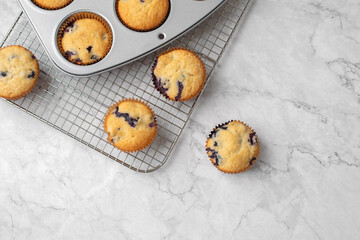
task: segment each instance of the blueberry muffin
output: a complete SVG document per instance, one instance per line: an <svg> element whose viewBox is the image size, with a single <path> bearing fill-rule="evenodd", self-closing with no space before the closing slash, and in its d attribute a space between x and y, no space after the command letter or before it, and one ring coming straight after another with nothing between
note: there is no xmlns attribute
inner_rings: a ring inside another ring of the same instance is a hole
<svg viewBox="0 0 360 240"><path fill-rule="evenodd" d="M155 138L157 130L157 125L155 115L149 106L139 100L133 99L124 99L110 107L105 117L104 124L104 128L108 135L108 141L113 144L117 148L126 152L138 151L148 146Z"/></svg>
<svg viewBox="0 0 360 240"><path fill-rule="evenodd" d="M219 125L213 129L208 138L206 145L206 151L212 163L220 170L226 173L238 173L247 170L254 164L260 153L260 144L255 132L247 125L239 121L231 121L226 123Z"/></svg>
<svg viewBox="0 0 360 240"><path fill-rule="evenodd" d="M156 88L162 95L171 100L176 101L184 101L193 98L200 92L204 85L206 78L206 73L204 65L201 59L195 54L189 50L185 49L174 49L160 55L157 59L153 68L153 82Z"/></svg>
<svg viewBox="0 0 360 240"><path fill-rule="evenodd" d="M53 10L62 8L70 4L73 0L32 0L35 4L42 8L50 10Z"/></svg>
<svg viewBox="0 0 360 240"><path fill-rule="evenodd" d="M63 30L62 35L58 41L61 41L61 51L66 58L70 61L77 64L86 65L92 64L99 61L106 56L109 50L112 41L112 37L104 23L92 18L82 18L74 21L70 21Z"/></svg>
<svg viewBox="0 0 360 240"><path fill-rule="evenodd" d="M34 55L28 50L20 46L11 46L0 49L0 97L11 100L15 100L20 98L24 96L30 92L33 88L38 80L39 74L39 67L38 62Z"/></svg>
<svg viewBox="0 0 360 240"><path fill-rule="evenodd" d="M166 19L169 12L169 6L170 8L169 0L117 0L117 12L120 19L128 28L138 31L149 31L154 29L160 26Z"/></svg>

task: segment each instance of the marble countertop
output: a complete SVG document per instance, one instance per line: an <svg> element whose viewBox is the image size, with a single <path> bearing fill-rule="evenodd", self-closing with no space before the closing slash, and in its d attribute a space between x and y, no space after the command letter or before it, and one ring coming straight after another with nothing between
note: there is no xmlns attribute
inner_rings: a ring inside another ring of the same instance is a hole
<svg viewBox="0 0 360 240"><path fill-rule="evenodd" d="M168 162L161 169L149 174L136 173L114 162L4 102L0 100L0 239L211 239L360 239L360 0L314 0L255 0L246 19L239 28L211 80ZM262 144L262 153L254 168L242 174L232 175L224 174L211 165L204 151L205 138L214 125L231 119L240 119L251 125L257 132ZM15 0L0 0L0 39L4 36L19 11Z"/></svg>

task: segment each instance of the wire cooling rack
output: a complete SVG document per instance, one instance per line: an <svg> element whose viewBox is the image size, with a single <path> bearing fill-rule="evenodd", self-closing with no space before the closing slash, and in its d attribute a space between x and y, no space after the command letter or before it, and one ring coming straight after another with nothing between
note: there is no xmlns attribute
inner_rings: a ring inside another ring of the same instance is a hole
<svg viewBox="0 0 360 240"><path fill-rule="evenodd" d="M133 170L140 172L151 172L160 168L167 160L186 124L194 108L198 98L183 103L168 101L156 91L151 80L151 69L155 58L160 52L173 47L186 47L198 53L202 58L206 66L208 80L211 75L234 31L244 14L251 0L229 0L224 6L198 26L162 49L132 63L112 71L86 78L80 78L69 76L57 69L48 57L25 15L21 13L2 42L1 47L9 45L21 45L32 51L38 60L41 70L39 79L32 92L22 99L15 101L7 101L29 114L82 143ZM144 150L133 153L127 153L117 150L106 140L107 136L103 129L103 119L109 107L115 102L122 98L139 98L149 104L155 112L159 126L158 135L150 146Z"/></svg>

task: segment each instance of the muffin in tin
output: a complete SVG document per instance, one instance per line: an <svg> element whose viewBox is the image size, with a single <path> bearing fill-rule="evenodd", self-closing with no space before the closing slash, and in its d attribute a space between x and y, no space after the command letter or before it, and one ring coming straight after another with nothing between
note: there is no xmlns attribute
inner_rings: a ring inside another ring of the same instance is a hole
<svg viewBox="0 0 360 240"><path fill-rule="evenodd" d="M148 146L155 138L157 131L157 126L155 114L149 106L140 100L134 99L124 99L113 105L109 108L104 120L104 129L108 134L108 141L117 148L126 152L131 152L140 150Z"/></svg>
<svg viewBox="0 0 360 240"><path fill-rule="evenodd" d="M70 4L74 0L32 0L36 5L44 9L50 10L54 10L59 9L65 7Z"/></svg>
<svg viewBox="0 0 360 240"><path fill-rule="evenodd" d="M33 54L28 50L20 46L10 46L0 49L0 97L10 100L15 100L25 96L31 91L36 84L39 76L39 65L37 60Z"/></svg>
<svg viewBox="0 0 360 240"><path fill-rule="evenodd" d="M118 16L122 23L132 30L141 31L150 31L155 29L159 27L166 19L168 15L170 8L170 4L169 0L117 0L116 8Z"/></svg>
<svg viewBox="0 0 360 240"><path fill-rule="evenodd" d="M109 51L112 43L112 32L107 22L97 15L92 13L85 12L83 13L78 13L72 16L63 23L58 34L58 44L60 51L64 56L65 58L74 63L82 65L87 65L95 63L99 61L105 57Z"/></svg>
<svg viewBox="0 0 360 240"><path fill-rule="evenodd" d="M175 48L160 54L156 60L153 69L153 82L156 89L164 96L168 99L175 101L185 101L197 96L203 87L206 79L206 72L204 64L200 58L193 52L187 49Z"/></svg>
<svg viewBox="0 0 360 240"><path fill-rule="evenodd" d="M212 163L221 171L228 173L237 173L242 172L250 168L254 164L258 157L260 152L260 144L255 132L246 124L240 121L234 120L216 126L211 132L206 143L206 151Z"/></svg>

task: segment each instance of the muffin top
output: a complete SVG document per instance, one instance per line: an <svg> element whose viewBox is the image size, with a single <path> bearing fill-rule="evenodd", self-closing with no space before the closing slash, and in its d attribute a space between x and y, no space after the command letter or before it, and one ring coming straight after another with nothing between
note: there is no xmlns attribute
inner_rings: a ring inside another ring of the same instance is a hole
<svg viewBox="0 0 360 240"><path fill-rule="evenodd" d="M154 83L156 88L166 97L175 101L184 101L195 97L203 87L205 82L206 74L204 65L200 58L190 51L183 49L175 49L158 57L153 73L154 75Z"/></svg>
<svg viewBox="0 0 360 240"><path fill-rule="evenodd" d="M130 28L136 30L143 31L147 31L152 30L160 26L165 20L168 14L169 10L169 0L118 0L117 9L118 15L121 21Z"/></svg>
<svg viewBox="0 0 360 240"><path fill-rule="evenodd" d="M43 8L52 9L56 9L61 8L69 4L74 0L33 0L33 2L37 4L39 6Z"/></svg>
<svg viewBox="0 0 360 240"><path fill-rule="evenodd" d="M108 140L116 147L124 151L134 151L142 149L151 143L155 136L157 130L157 126L154 114L148 105L132 100L124 100L110 107L105 119L104 124L105 130L108 134Z"/></svg>
<svg viewBox="0 0 360 240"><path fill-rule="evenodd" d="M39 67L38 62L33 54L28 50L20 46L11 46L0 49L0 97L8 99L17 99L23 96L29 92L33 88L37 81L39 74Z"/></svg>
<svg viewBox="0 0 360 240"><path fill-rule="evenodd" d="M240 121L234 121L220 125L213 130L209 136L206 146L208 155L215 166L222 171L230 173L237 173L246 170L254 163L260 152L259 142L255 132Z"/></svg>
<svg viewBox="0 0 360 240"><path fill-rule="evenodd" d="M100 22L94 19L88 19L86 18L77 20L66 28L62 40L62 47L64 51L66 58L76 63L91 64L106 56L109 48L110 40L106 29L104 25Z"/></svg>

